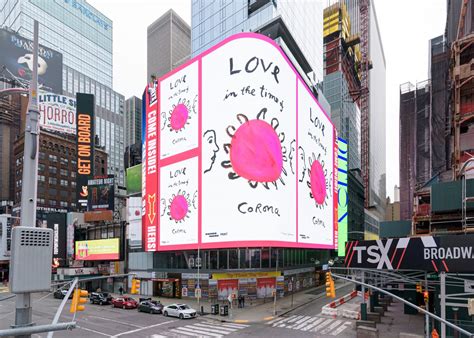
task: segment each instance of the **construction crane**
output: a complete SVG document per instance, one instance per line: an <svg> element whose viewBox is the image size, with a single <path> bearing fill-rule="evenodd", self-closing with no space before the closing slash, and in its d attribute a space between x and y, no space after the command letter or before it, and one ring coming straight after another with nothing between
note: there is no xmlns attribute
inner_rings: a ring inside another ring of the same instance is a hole
<svg viewBox="0 0 474 338"><path fill-rule="evenodd" d="M364 187L365 208L368 208L370 204L370 145L369 141L370 133L370 113L369 108L370 104L369 87L369 70L371 67L369 52L369 29L370 23L369 19L370 7L370 0L359 0L360 22L360 39L361 59L359 72L361 80L360 99L361 123L361 159L362 175Z"/></svg>

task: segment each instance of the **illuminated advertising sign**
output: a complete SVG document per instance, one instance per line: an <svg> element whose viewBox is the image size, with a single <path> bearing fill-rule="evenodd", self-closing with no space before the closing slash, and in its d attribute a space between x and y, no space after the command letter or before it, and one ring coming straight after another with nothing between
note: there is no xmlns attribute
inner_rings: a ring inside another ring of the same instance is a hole
<svg viewBox="0 0 474 338"><path fill-rule="evenodd" d="M76 93L77 109L76 119L77 161L77 186L76 190L77 192L78 208L81 210L87 210L88 190L88 179L94 175L94 138L95 132L94 125L94 95L90 94Z"/></svg>
<svg viewBox="0 0 474 338"><path fill-rule="evenodd" d="M348 239L348 144L344 139L338 138L338 211L338 256L345 256L345 246Z"/></svg>
<svg viewBox="0 0 474 338"><path fill-rule="evenodd" d="M158 182L150 181L147 168L146 189L156 189L157 197L159 225L155 250L174 250L178 249L273 246L335 249L337 244L337 152L335 128L291 63L274 41L258 34L242 33L229 38L158 80L158 121L155 127L147 120L146 135L158 130L157 151L159 160L156 167Z"/></svg>
<svg viewBox="0 0 474 338"><path fill-rule="evenodd" d="M126 184L127 194L130 195L141 194L142 184L142 164L138 164L138 165L133 166L126 169Z"/></svg>
<svg viewBox="0 0 474 338"><path fill-rule="evenodd" d="M40 125L42 129L50 131L71 134L76 134L76 99L67 96L44 92L43 92L38 95L38 107L40 114Z"/></svg>
<svg viewBox="0 0 474 338"><path fill-rule="evenodd" d="M145 251L156 251L158 247L158 221L159 217L158 210L158 159L159 155L158 140L159 121L157 93L157 83L148 84L144 94L145 110L145 134L143 150L142 165L142 177L144 178L142 192L142 204L144 207L144 211L142 214L142 241Z"/></svg>
<svg viewBox="0 0 474 338"><path fill-rule="evenodd" d="M78 260L88 261L103 260L118 260L120 252L119 247L119 238L114 238L110 239L95 240L83 241L75 241L75 259Z"/></svg>
<svg viewBox="0 0 474 338"><path fill-rule="evenodd" d="M114 210L114 175L109 175L105 177L97 177L88 180L88 211Z"/></svg>
<svg viewBox="0 0 474 338"><path fill-rule="evenodd" d="M28 86L32 78L33 62L33 41L26 38L14 32L0 28L0 64L17 78ZM56 93L62 93L62 78L63 58L62 54L49 48L40 45L38 59L38 89L47 90Z"/></svg>

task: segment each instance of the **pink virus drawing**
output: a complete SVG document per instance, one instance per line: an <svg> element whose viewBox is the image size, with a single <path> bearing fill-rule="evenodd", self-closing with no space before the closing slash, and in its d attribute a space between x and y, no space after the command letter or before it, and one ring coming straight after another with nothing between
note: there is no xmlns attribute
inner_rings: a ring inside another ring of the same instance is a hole
<svg viewBox="0 0 474 338"><path fill-rule="evenodd" d="M230 179L236 179L240 177L248 180L250 187L256 188L259 182L266 188L269 189L269 183L273 183L276 189L278 180L284 185L282 174L287 175L286 171L283 164L287 161L286 154L286 148L281 146L285 138L284 132L277 133L279 123L277 119L273 118L270 123L265 121L265 115L267 111L264 107L257 116L257 119L249 120L248 117L242 114L238 114L237 118L241 125L236 128L230 125L227 129L227 133L231 138L230 144L224 144L224 151L230 156L230 160L223 161L221 164L224 168L228 168L234 171L228 174Z"/></svg>
<svg viewBox="0 0 474 338"><path fill-rule="evenodd" d="M171 114L170 121L170 125L173 130L177 131L183 128L188 120L189 114L187 107L183 104L178 104L173 110Z"/></svg>
<svg viewBox="0 0 474 338"><path fill-rule="evenodd" d="M197 94L192 100L184 98L180 98L177 104L173 104L171 108L168 112L162 112L162 117L163 123L161 129L162 131L166 126L172 132L179 132L185 129L187 125L189 125L193 115L197 114L197 103L198 105Z"/></svg>
<svg viewBox="0 0 474 338"><path fill-rule="evenodd" d="M321 164L317 159L311 164L310 175L310 185L312 195L315 200L318 204L323 204L326 197L326 190L325 177L323 168Z"/></svg>
<svg viewBox="0 0 474 338"><path fill-rule="evenodd" d="M176 221L180 221L184 219L188 213L189 207L187 199L182 195L178 195L174 196L170 204L170 218Z"/></svg>

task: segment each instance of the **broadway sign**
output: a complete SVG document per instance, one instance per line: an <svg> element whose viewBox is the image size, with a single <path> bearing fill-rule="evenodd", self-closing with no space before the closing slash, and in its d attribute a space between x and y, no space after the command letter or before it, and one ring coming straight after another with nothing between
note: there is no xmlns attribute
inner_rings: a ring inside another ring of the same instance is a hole
<svg viewBox="0 0 474 338"><path fill-rule="evenodd" d="M429 236L406 238L348 242L346 246L345 266L353 268L365 268L390 270L407 269L411 269L440 272L440 271L451 272L470 272L474 263L474 235L451 235L437 237Z"/></svg>

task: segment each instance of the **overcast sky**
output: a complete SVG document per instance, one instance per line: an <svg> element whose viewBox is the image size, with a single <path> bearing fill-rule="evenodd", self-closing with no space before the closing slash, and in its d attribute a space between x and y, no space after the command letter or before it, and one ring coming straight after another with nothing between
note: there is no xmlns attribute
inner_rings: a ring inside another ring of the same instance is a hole
<svg viewBox="0 0 474 338"><path fill-rule="evenodd" d="M427 79L428 73L428 40L444 33L446 18L446 0L400 0L396 1L374 0L386 59L387 151L386 171L387 175L387 194L393 199L393 186L399 182L399 85L409 81L413 83L420 82ZM189 25L191 21L191 0L88 0L88 2L113 20L114 38L113 42L114 58L114 90L124 94L126 98L134 95L140 97L146 83L146 28L155 20L172 7ZM302 1L313 1L311 0L295 0L295 3Z"/></svg>

